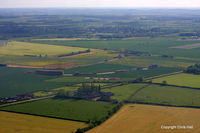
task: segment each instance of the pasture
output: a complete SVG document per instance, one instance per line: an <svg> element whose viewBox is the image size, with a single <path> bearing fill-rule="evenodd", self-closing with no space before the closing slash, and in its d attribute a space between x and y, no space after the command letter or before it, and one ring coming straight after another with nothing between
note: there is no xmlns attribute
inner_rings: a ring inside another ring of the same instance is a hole
<svg viewBox="0 0 200 133"><path fill-rule="evenodd" d="M160 104L166 105L185 106L189 106L200 107L200 90L183 88L177 87L164 86L156 85L151 85L141 90L134 96L129 99L132 102L140 102L147 103Z"/></svg>
<svg viewBox="0 0 200 133"><path fill-rule="evenodd" d="M0 132L3 133L14 133L18 132L23 133L67 133L65 132L70 133L73 131L75 131L79 128L82 128L88 126L84 123L78 122L65 120L55 119L43 117L28 115L23 114L13 113L8 112L0 111Z"/></svg>
<svg viewBox="0 0 200 133"><path fill-rule="evenodd" d="M116 64L125 64L130 66L134 66L143 67L148 66L154 64L156 64L164 67L181 68L185 68L189 66L194 64L196 62L200 62L200 60L198 59L195 60L190 58L179 58L181 57L173 58L165 58L158 56L130 56L121 60L114 61L111 63Z"/></svg>
<svg viewBox="0 0 200 133"><path fill-rule="evenodd" d="M104 89L101 91L106 92L110 92L114 93L114 96L111 96L111 99L114 99L120 101L128 100L131 95L137 90L142 87L146 85L144 84L129 84L127 85L120 86L109 88Z"/></svg>
<svg viewBox="0 0 200 133"><path fill-rule="evenodd" d="M180 73L182 74L179 74L168 76L155 79L151 80L155 83L163 83L161 82L165 81L168 83L166 84L181 86L185 86L189 87L200 88L200 75L196 75L192 74Z"/></svg>
<svg viewBox="0 0 200 133"><path fill-rule="evenodd" d="M176 72L181 70L183 70L179 68L175 68L159 67L161 68L157 68L145 70L138 70L127 72L116 73L108 75L109 77L113 77L128 78L135 79L139 77L143 77L146 78L155 76L165 74Z"/></svg>
<svg viewBox="0 0 200 133"><path fill-rule="evenodd" d="M85 73L90 73L94 72L96 73L111 72L117 70L125 69L129 69L133 67L123 64L125 65L118 64L114 64L102 63L100 64L96 64L88 66L86 66L75 68L65 70L65 73L70 73L72 74L76 72Z"/></svg>
<svg viewBox="0 0 200 133"><path fill-rule="evenodd" d="M6 55L23 56L39 56L37 57L44 56L53 56L63 54L68 54L74 52L83 51L87 50L86 48L82 48L76 47L77 48L66 46L58 46L54 45L40 44L35 43L19 42L7 42L9 43L5 46L1 47L0 52L2 55Z"/></svg>
<svg viewBox="0 0 200 133"><path fill-rule="evenodd" d="M148 105L134 104L129 104L124 106L118 111L118 112L105 122L101 125L93 129L88 131L87 133L123 133L123 132L128 133L163 133L167 132L167 133L171 132L176 133L199 133L200 131L200 125L199 121L200 113L200 109L182 108L173 107L155 106ZM175 126L178 128L174 129L164 129L160 128L163 126ZM176 126L191 126L191 128L185 129L181 129Z"/></svg>
<svg viewBox="0 0 200 133"><path fill-rule="evenodd" d="M4 110L13 111L17 112L33 114L47 116L62 118L68 119L79 120L87 122L89 120L97 119L98 120L108 115L108 111L112 110L113 107L115 107L115 105L110 103L104 102L98 102L82 100L58 99L46 99L44 100L37 101L21 104L15 105L3 108L0 109Z"/></svg>
<svg viewBox="0 0 200 133"><path fill-rule="evenodd" d="M130 40L103 40L91 41L93 40L85 41L35 41L39 43L50 44L68 46L72 46L90 48L101 49L105 49L105 48L113 50L121 50L121 48L124 48L125 50L134 51L150 52L151 54L162 55L164 54L169 55L180 57L187 57L196 58L200 58L199 54L198 54L200 50L199 48L191 49L175 49L170 47L173 47L191 44L196 44L200 42L199 40L187 40L181 41L177 38L166 38L159 37L155 38L141 38Z"/></svg>
<svg viewBox="0 0 200 133"><path fill-rule="evenodd" d="M111 59L117 55L115 54L110 53L110 51L100 51L100 52L93 54L84 55L80 56L75 56L68 58L60 58L52 57L54 58L39 57L21 56L1 55L0 53L1 59L0 57L0 62L6 64L27 65L30 66L42 66L58 64L62 65L63 64L74 64L74 66L86 65L91 64L95 64L98 62L104 62L104 60L108 60Z"/></svg>

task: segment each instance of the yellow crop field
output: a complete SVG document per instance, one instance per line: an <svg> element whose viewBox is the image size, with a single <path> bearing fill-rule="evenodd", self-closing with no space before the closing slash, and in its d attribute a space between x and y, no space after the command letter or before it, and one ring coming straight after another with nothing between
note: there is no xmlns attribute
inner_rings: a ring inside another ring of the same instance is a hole
<svg viewBox="0 0 200 133"><path fill-rule="evenodd" d="M26 55L27 56L53 56L61 54L68 54L73 52L84 51L88 49L86 48L75 47L63 46L52 45L44 44L33 43L21 42L8 42L8 44L7 45L0 48L0 54L3 55L13 55L22 56Z"/></svg>
<svg viewBox="0 0 200 133"><path fill-rule="evenodd" d="M88 133L199 133L200 131L200 120L199 122L200 114L200 109L184 108L173 107L155 106L148 105L132 104L131 104L123 106L120 111L114 115L108 120L101 125L87 132Z"/></svg>
<svg viewBox="0 0 200 133"><path fill-rule="evenodd" d="M79 128L82 128L87 126L86 124L78 122L63 120L56 119L50 118L41 117L37 116L26 115L22 114L12 113L0 111L0 133L72 133L70 132L75 131Z"/></svg>

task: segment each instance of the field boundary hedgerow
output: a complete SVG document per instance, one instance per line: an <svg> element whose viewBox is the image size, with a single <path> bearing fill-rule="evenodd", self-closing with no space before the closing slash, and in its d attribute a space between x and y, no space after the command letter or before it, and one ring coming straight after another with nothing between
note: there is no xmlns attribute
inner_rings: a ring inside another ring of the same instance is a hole
<svg viewBox="0 0 200 133"><path fill-rule="evenodd" d="M182 86L170 84L156 83L147 82L143 82L143 83L155 85L166 86L173 87L177 87L191 89L200 90L200 88L192 87L186 86Z"/></svg>
<svg viewBox="0 0 200 133"><path fill-rule="evenodd" d="M1 109L0 110L1 111L13 113L24 114L28 115L37 116L49 118L57 119L66 120L80 122L87 123L87 121L79 120L72 119L57 117L50 116L35 114L29 113L14 111Z"/></svg>
<svg viewBox="0 0 200 133"><path fill-rule="evenodd" d="M143 80L149 80L163 77L174 75L178 74L183 73L183 71L180 71L176 72L165 74L160 75L146 78Z"/></svg>
<svg viewBox="0 0 200 133"><path fill-rule="evenodd" d="M172 107L178 107L187 108L191 108L200 109L200 107L198 106L190 106L178 105L164 104L156 103L148 102L136 101L138 100L134 101L125 101L126 104L131 104L129 103L134 104L139 104L150 105L159 106Z"/></svg>
<svg viewBox="0 0 200 133"><path fill-rule="evenodd" d="M5 104L0 105L0 111L1 109L1 108L15 105L19 104L23 104L36 101L42 100L54 97L56 95L50 95L52 96L43 97L35 98L27 100L19 101Z"/></svg>
<svg viewBox="0 0 200 133"><path fill-rule="evenodd" d="M146 85L142 87L137 89L128 99L129 99L133 98L138 92L147 87L151 85L149 84ZM130 100L128 100L128 101L129 101Z"/></svg>

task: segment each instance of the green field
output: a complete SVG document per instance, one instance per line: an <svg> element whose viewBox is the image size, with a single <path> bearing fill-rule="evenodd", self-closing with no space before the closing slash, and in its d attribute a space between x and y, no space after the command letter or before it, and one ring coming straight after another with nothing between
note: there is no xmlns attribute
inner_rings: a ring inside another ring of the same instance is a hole
<svg viewBox="0 0 200 133"><path fill-rule="evenodd" d="M86 81L90 82L95 81L90 79L86 79L83 77L76 77L72 76L74 77L60 77L53 79L45 80L48 82L64 83L73 83L74 84L82 82L86 82Z"/></svg>
<svg viewBox="0 0 200 133"><path fill-rule="evenodd" d="M117 70L121 70L121 69L125 70L123 69L129 69L133 67L123 64L125 65L116 64L112 64L102 63L100 64L96 64L88 66L86 66L75 68L65 70L65 73L70 73L72 74L76 72L86 73L90 73L94 72L96 73L111 72Z"/></svg>
<svg viewBox="0 0 200 133"><path fill-rule="evenodd" d="M130 101L135 101L148 103L161 104L168 105L185 106L196 106L200 107L200 90L190 89L183 88L177 87L164 86L156 85L151 85L147 87L138 92L134 97L130 98Z"/></svg>
<svg viewBox="0 0 200 133"><path fill-rule="evenodd" d="M0 63L9 64L25 65L32 66L43 66L53 64L65 64L74 63L76 65L81 65L96 64L98 62L104 62L104 60L105 60L111 59L116 56L116 54L109 53L111 52L109 51L100 51L100 52L93 54L78 56L76 56L68 58L62 58L56 57L51 58L41 57L35 57L23 56L1 55L0 53Z"/></svg>
<svg viewBox="0 0 200 133"><path fill-rule="evenodd" d="M167 83L168 84L181 86L185 86L197 88L200 88L200 75L195 75L191 74L181 73L182 74L178 74L164 77L155 79L153 79L154 84L155 83L163 83L161 82L166 81Z"/></svg>
<svg viewBox="0 0 200 133"><path fill-rule="evenodd" d="M185 68L189 66L194 64L196 62L200 62L200 59L184 58L185 57L181 58L180 57L174 58L164 58L160 56L131 56L127 57L121 60L114 61L111 63L116 64L125 64L130 66L134 66L143 67L148 66L154 64L155 64L165 67L183 68Z"/></svg>
<svg viewBox="0 0 200 133"><path fill-rule="evenodd" d="M183 70L179 68L173 68L161 67L159 68L152 69L146 70L139 70L130 72L126 72L116 73L108 75L108 76L113 77L127 78L131 78L134 79L139 77L143 77L146 78L155 76L164 74L171 73Z"/></svg>
<svg viewBox="0 0 200 133"><path fill-rule="evenodd" d="M35 91L52 89L60 87L65 85L68 83L61 83L63 82L58 83L52 82L46 82L46 80L52 79L57 77L51 76L46 76L31 74L30 74L26 72L33 71L33 69L12 68L1 67L0 68L0 97L14 96L16 95L33 92Z"/></svg>
<svg viewBox="0 0 200 133"><path fill-rule="evenodd" d="M114 93L114 96L111 96L111 98L116 100L121 101L128 100L129 97L138 89L146 85L144 84L129 84L127 85L119 86L106 89L101 90L104 92L110 92Z"/></svg>
<svg viewBox="0 0 200 133"><path fill-rule="evenodd" d="M157 38L144 38L140 39L124 40L108 40L86 41L37 41L40 43L53 44L57 45L72 46L82 47L89 48L106 49L104 48L115 50L119 50L122 48L126 49L124 50L136 51L151 52L149 53L156 54L163 55L163 54L181 57L185 57L200 58L200 55L198 54L200 50L200 48L191 49L187 50L183 49L175 49L170 47L172 47L185 45L190 44L196 44L200 42L200 41L196 40L189 40L181 41L177 38L163 38L159 37Z"/></svg>
<svg viewBox="0 0 200 133"><path fill-rule="evenodd" d="M48 116L63 118L76 120L87 121L93 119L100 119L106 116L107 116L109 110L113 110L112 109L115 105L110 103L102 102L97 102L81 100L73 100L55 99L45 99L47 100L42 100L28 103L15 105L3 108L0 109L6 110L19 112L26 113L41 115Z"/></svg>
<svg viewBox="0 0 200 133"><path fill-rule="evenodd" d="M8 42L7 46L1 47L0 52L1 54L6 55L24 56L25 55L46 56L53 56L61 54L68 54L73 52L84 51L88 49L84 48L80 48L76 47L77 48L72 47L64 46L48 45L44 44L31 43L23 42Z"/></svg>

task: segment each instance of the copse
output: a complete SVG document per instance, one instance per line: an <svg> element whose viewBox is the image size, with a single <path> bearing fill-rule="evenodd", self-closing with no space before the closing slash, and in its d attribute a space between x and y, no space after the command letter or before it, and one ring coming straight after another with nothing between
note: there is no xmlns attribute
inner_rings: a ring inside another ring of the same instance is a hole
<svg viewBox="0 0 200 133"><path fill-rule="evenodd" d="M200 64L196 64L191 66L190 66L186 69L183 71L186 73L198 74L199 76L200 72Z"/></svg>

